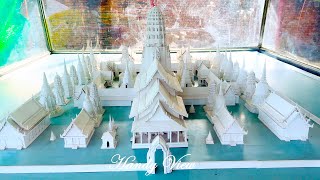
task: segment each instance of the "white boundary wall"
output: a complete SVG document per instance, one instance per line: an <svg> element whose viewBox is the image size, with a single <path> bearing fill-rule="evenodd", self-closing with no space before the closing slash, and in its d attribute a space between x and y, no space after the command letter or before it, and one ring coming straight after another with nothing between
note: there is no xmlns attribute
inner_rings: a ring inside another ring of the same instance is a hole
<svg viewBox="0 0 320 180"><path fill-rule="evenodd" d="M173 168L173 170L186 170L209 169L232 169L255 168L309 168L320 167L320 160L272 160L268 161L216 161L194 162L180 162L176 164ZM147 171L148 165L147 163L130 163L127 168L120 167L116 164L103 164L81 165L59 165L19 166L0 166L0 174L6 174L29 173L69 173L92 172L114 172L137 171Z"/></svg>

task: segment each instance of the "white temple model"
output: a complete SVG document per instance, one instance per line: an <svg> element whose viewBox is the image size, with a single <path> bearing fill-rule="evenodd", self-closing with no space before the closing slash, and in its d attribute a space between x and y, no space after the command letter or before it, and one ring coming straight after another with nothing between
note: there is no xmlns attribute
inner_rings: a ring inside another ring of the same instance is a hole
<svg viewBox="0 0 320 180"><path fill-rule="evenodd" d="M310 120L305 117L297 106L288 100L285 99L272 91L266 99L259 107L259 114L258 118L281 140L287 141L294 140L300 140L304 141L308 139L309 128L314 126L309 124Z"/></svg>
<svg viewBox="0 0 320 180"><path fill-rule="evenodd" d="M207 110L212 111L214 108L215 103L216 91L216 84L213 80L209 82L208 87L209 87L208 90L208 97L206 106L204 108Z"/></svg>
<svg viewBox="0 0 320 180"><path fill-rule="evenodd" d="M95 121L93 121L89 114L83 109L82 109L78 115L73 119L69 126L65 129L63 133L63 134L59 136L64 139L64 147L67 148L77 149L80 148L86 148L90 141L93 134L95 130L94 125L95 127Z"/></svg>
<svg viewBox="0 0 320 180"><path fill-rule="evenodd" d="M64 71L62 79L62 83L64 91L65 97L68 98L72 98L73 96L73 87L71 79L69 73L68 73L65 61L64 62Z"/></svg>
<svg viewBox="0 0 320 180"><path fill-rule="evenodd" d="M206 138L206 144L214 144L214 140L213 140L210 130Z"/></svg>
<svg viewBox="0 0 320 180"><path fill-rule="evenodd" d="M233 64L231 56L231 52L229 55L229 58L226 62L223 74L223 79L229 82L232 81L233 77Z"/></svg>
<svg viewBox="0 0 320 180"><path fill-rule="evenodd" d="M83 70L85 77L86 81L89 82L90 82L91 78L89 71L87 59L86 61L84 54L82 52L82 64Z"/></svg>
<svg viewBox="0 0 320 180"><path fill-rule="evenodd" d="M84 69L84 68L80 60L79 54L78 56L78 62L77 69L78 77L79 85L83 85L87 84L87 80L85 76Z"/></svg>
<svg viewBox="0 0 320 180"><path fill-rule="evenodd" d="M90 91L89 91L91 102L93 103L95 111L99 114L103 115L105 111L105 110L102 106L101 100L99 94L97 86L95 83L92 83L91 87L90 85Z"/></svg>
<svg viewBox="0 0 320 180"><path fill-rule="evenodd" d="M52 132L51 130L50 141L55 141L56 139L56 137L54 133L53 134L53 130Z"/></svg>
<svg viewBox="0 0 320 180"><path fill-rule="evenodd" d="M190 106L189 112L190 114L194 114L195 112L195 108L193 104Z"/></svg>
<svg viewBox="0 0 320 180"><path fill-rule="evenodd" d="M244 99L247 101L251 101L252 99L252 97L255 91L256 85L256 81L255 74L252 70L248 75L246 84L246 88L244 92Z"/></svg>
<svg viewBox="0 0 320 180"><path fill-rule="evenodd" d="M83 103L83 110L87 112L86 113L90 116L91 120L93 120L95 124L95 127L99 127L101 123L102 119L102 114L98 111L100 111L100 109L96 107L95 106L91 101L90 98L89 93L90 92L86 93L84 102Z"/></svg>
<svg viewBox="0 0 320 180"><path fill-rule="evenodd" d="M79 85L78 75L76 69L74 65L71 65L70 70L70 75L73 88L74 88Z"/></svg>
<svg viewBox="0 0 320 180"><path fill-rule="evenodd" d="M64 111L61 107L57 106L56 101L56 99L49 84L47 80L46 74L44 72L43 77L43 82L42 87L40 93L39 101L42 105L42 106L46 108L47 112L48 110L50 114L49 115L50 119L52 117L56 117L62 115Z"/></svg>
<svg viewBox="0 0 320 180"><path fill-rule="evenodd" d="M53 92L56 98L57 105L62 106L66 105L68 101L65 98L64 89L63 89L61 77L57 74L56 75L54 79L54 87Z"/></svg>
<svg viewBox="0 0 320 180"><path fill-rule="evenodd" d="M188 68L188 64L190 59L190 55L189 48L188 48L187 52L184 54L183 59L184 60L182 72L180 80L181 88L187 87L191 87L193 86L192 77L191 79L191 74Z"/></svg>
<svg viewBox="0 0 320 180"><path fill-rule="evenodd" d="M101 150L102 149L115 149L117 145L116 134L116 128L114 124L113 118L109 117L109 121L107 131L103 133L102 138L101 136L102 142Z"/></svg>
<svg viewBox="0 0 320 180"><path fill-rule="evenodd" d="M258 113L258 108L265 100L268 96L270 92L270 88L267 82L266 77L266 63L265 61L264 65L261 78L257 85L255 89L255 91L252 97L252 100L246 101L246 103L245 105L248 110L253 113Z"/></svg>
<svg viewBox="0 0 320 180"><path fill-rule="evenodd" d="M220 85L219 95L217 96L213 114L212 116L209 116L210 121L214 124L214 129L222 145L229 145L234 146L238 144L243 144L243 136L247 134L247 133L240 125L237 119L232 116L227 109L225 104L225 100L223 94L222 86Z"/></svg>
<svg viewBox="0 0 320 180"><path fill-rule="evenodd" d="M236 61L233 65L233 71L232 80L234 83L237 79L239 75L240 67L239 68L239 63Z"/></svg>
<svg viewBox="0 0 320 180"><path fill-rule="evenodd" d="M137 92L137 94L133 101L129 118L134 118L131 131L133 135L132 148L149 148L152 141L157 135L161 135L166 141L169 147L188 147L187 136L187 128L183 117L188 117L184 104L183 99L176 94L176 92L183 92L177 78L172 72L171 67L171 61L169 48L166 44L165 39L165 33L164 18L163 18L159 8L155 6L149 10L147 20L147 33L143 51L141 69L136 79L134 87Z"/></svg>
<svg viewBox="0 0 320 180"><path fill-rule="evenodd" d="M27 147L47 128L50 124L49 111L46 110L37 100L32 97L28 101L23 104L8 116L4 121L0 122L0 150L9 149L15 149L20 150Z"/></svg>
<svg viewBox="0 0 320 180"><path fill-rule="evenodd" d="M243 58L243 62L242 67L239 72L238 79L237 77L236 83L239 89L240 93L240 94L244 94L245 90L246 90L247 76L247 71L245 69L245 61Z"/></svg>
<svg viewBox="0 0 320 180"><path fill-rule="evenodd" d="M129 70L129 62L127 62L125 66L125 70L123 74L120 87L123 88L133 88L134 84L134 80L132 76L132 74Z"/></svg>

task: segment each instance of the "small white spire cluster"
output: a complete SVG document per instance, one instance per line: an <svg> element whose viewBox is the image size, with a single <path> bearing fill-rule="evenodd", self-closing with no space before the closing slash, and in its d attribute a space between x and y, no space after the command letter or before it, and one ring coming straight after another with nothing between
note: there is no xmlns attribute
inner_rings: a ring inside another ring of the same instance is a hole
<svg viewBox="0 0 320 180"><path fill-rule="evenodd" d="M62 81L60 76L57 73L54 79L54 91L53 91L56 98L57 105L64 106L62 105L66 105L64 90L62 85Z"/></svg>

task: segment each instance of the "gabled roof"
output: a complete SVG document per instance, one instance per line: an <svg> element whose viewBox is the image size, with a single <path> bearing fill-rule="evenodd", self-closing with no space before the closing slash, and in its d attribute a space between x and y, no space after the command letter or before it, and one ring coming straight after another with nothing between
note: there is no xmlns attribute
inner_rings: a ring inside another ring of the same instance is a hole
<svg viewBox="0 0 320 180"><path fill-rule="evenodd" d="M227 133L233 126L237 126L234 128L239 129L237 130L241 132L233 132L236 133L244 133L244 131L238 122L229 112L226 107L222 108L216 113L216 115L220 122L222 129L218 129L219 132L222 133ZM233 133L232 131L231 133Z"/></svg>
<svg viewBox="0 0 320 180"><path fill-rule="evenodd" d="M90 135L94 128L94 122L90 117L87 112L83 109L82 109L78 115L77 115L75 119L73 119L69 126L67 128L61 136L61 137L65 137L72 128L78 128L78 129L83 135L87 137Z"/></svg>
<svg viewBox="0 0 320 180"><path fill-rule="evenodd" d="M102 139L108 137L115 138L116 135L115 132L110 132L109 130L105 132L104 132L101 138Z"/></svg>
<svg viewBox="0 0 320 180"><path fill-rule="evenodd" d="M284 128L291 123L291 121L295 119L296 118L289 118L290 116L294 116L299 115L304 119L299 111L299 108L284 99L280 96L273 92L266 98L266 99L259 109L265 112L270 115L277 124L283 128Z"/></svg>
<svg viewBox="0 0 320 180"><path fill-rule="evenodd" d="M132 125L132 132L165 132L169 130L172 131L184 131L187 129L185 123L183 119L176 118L176 117L167 112L161 103L157 103L153 108L153 110L147 115L141 118L139 117L135 119ZM161 117L161 119L157 118Z"/></svg>
<svg viewBox="0 0 320 180"><path fill-rule="evenodd" d="M20 107L10 114L10 119L12 119L18 126L24 130L31 130L37 124L47 116L48 116L49 112L36 100L33 97L26 102L20 106Z"/></svg>
<svg viewBox="0 0 320 180"><path fill-rule="evenodd" d="M178 81L176 77L166 71L161 64L161 63L156 60L154 60L147 72L143 72L139 73L136 79L134 87L137 91L140 91L147 87L152 81L155 75L158 73L163 81L165 81L170 87L179 92L182 92L182 90Z"/></svg>
<svg viewBox="0 0 320 180"><path fill-rule="evenodd" d="M153 82L153 84L149 87L148 91L140 92L139 91L138 96L133 99L133 101L130 114L130 118L131 118L140 114L147 110L149 107L155 100L155 99L159 93L160 94L162 98L160 99L163 101L174 111L177 113L186 117L189 115L186 111L182 98L178 96L172 96L165 88L161 83L159 80Z"/></svg>

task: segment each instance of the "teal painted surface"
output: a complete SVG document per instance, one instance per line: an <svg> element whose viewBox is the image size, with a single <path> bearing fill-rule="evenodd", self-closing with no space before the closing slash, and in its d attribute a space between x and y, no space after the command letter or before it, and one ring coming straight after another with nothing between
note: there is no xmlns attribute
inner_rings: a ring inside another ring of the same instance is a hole
<svg viewBox="0 0 320 180"><path fill-rule="evenodd" d="M113 155L118 154L122 156L136 156L138 162L142 163L146 161L146 157L147 149L137 150L132 150L130 141L132 120L128 118L130 107L108 107L104 116L104 120L101 126L96 129L88 148L75 150L69 149L64 149L64 144L63 139L59 138L53 142L49 141L51 129L58 137L64 130L79 111L80 110L74 107L70 104L65 108L66 112L63 116L52 119L52 125L37 139L28 148L21 151L9 150L1 152L0 165L48 165L71 164L111 164L111 159ZM195 106L197 114L192 115L187 121L189 132L189 148L172 148L171 153L178 159L186 154L192 154L181 161L201 161L224 160L281 160L304 159L320 159L320 130L318 124L310 130L309 141L295 141L287 142L281 141L257 119L257 116L252 114L246 110L241 100L240 106L230 107L229 109L235 116L239 118L249 132L244 141L246 145L239 145L235 147L221 145L210 123L205 116L202 106ZM109 114L113 116L118 126L118 136L119 144L117 148L113 150L101 150L100 147L102 142L100 138L107 127L107 122ZM214 145L208 145L204 144L207 134L210 129L213 136L215 143ZM156 159L159 162L163 160Z"/></svg>
<svg viewBox="0 0 320 180"><path fill-rule="evenodd" d="M258 179L259 180L311 180L320 178L320 172L318 168L297 168L285 169L279 168L281 169L235 169L213 170L201 170L179 171L175 171L171 174L164 175L163 173L159 174L151 175L147 177L144 174L144 172L132 172L96 173L77 173L55 174L29 174L7 175L0 175L0 179L22 179L22 178L27 180L32 179L44 179L48 180L61 179L73 179L77 180L98 179L137 180L139 179L156 180L164 179L169 180L189 180L193 179L200 180L208 180L212 179L219 180L221 179L226 180Z"/></svg>

